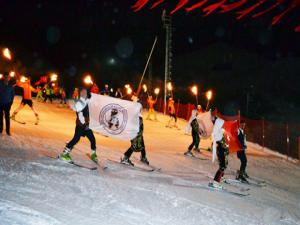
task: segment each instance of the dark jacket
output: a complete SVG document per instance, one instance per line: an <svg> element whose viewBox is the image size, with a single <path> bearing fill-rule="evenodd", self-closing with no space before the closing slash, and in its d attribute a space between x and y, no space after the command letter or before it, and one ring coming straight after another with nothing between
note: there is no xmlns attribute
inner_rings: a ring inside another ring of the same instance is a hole
<svg viewBox="0 0 300 225"><path fill-rule="evenodd" d="M9 84L7 85L3 82L5 81L0 81L0 104L12 104L14 97L14 90L13 86Z"/></svg>

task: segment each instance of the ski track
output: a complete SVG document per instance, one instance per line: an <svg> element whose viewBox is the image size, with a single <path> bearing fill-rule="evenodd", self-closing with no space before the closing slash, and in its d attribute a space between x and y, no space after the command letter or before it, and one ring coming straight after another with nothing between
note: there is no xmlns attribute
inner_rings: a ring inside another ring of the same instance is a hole
<svg viewBox="0 0 300 225"><path fill-rule="evenodd" d="M278 158L274 158L249 156L249 174L267 181L267 186L262 188L250 186L250 196L244 197L238 197L195 187L199 185L206 185L210 179L206 175L213 176L218 164L212 164L210 160L196 160L187 158L182 155L192 138L182 133L186 122L179 119L180 130L169 129L164 127L168 118L158 114L160 122L145 121L145 142L150 163L162 171L146 172L132 169L110 162L105 159L119 159L131 143L118 141L96 134L97 143L101 164L109 167L106 171L101 170L91 171L60 162L47 156L56 156L61 152L66 142L72 137L74 129L74 115L70 110L58 108L56 104L52 105L34 102L40 115L40 123L37 127L33 123L33 116L27 107L19 113L27 124L23 125L12 122L12 130L13 136L0 135L0 225L96 225L100 224L109 225L192 225L196 224L215 225L295 225L300 224L300 170L299 166ZM72 152L74 160L78 162L93 165L85 154L90 151L88 141L83 139ZM239 163L235 155L231 155L226 176L233 177ZM209 140L204 140L200 143L202 148L206 148L211 145ZM21 98L17 98L12 108L16 108ZM203 151L204 157L210 157L211 153ZM135 162L139 156L137 153L133 158ZM255 153L256 149L249 149L250 153ZM241 185L241 189L249 186Z"/></svg>

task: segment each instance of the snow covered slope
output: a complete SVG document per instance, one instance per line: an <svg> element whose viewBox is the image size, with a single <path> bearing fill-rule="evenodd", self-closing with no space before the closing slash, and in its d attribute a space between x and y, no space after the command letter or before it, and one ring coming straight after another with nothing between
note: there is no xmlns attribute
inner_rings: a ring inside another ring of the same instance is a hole
<svg viewBox="0 0 300 225"><path fill-rule="evenodd" d="M27 122L25 126L12 121L12 136L0 135L0 225L57 225L97 225L101 224L108 225L158 225L162 224L171 225L227 225L238 224L283 225L300 224L300 166L252 148L248 150L249 160L248 168L249 175L267 181L267 187L245 186L239 186L245 188L250 188L250 195L245 197L239 197L224 193L211 191L201 187L205 187L218 166L209 160L199 160L187 158L182 155L192 138L182 133L186 121L179 121L181 130L170 129L165 127L167 118L159 114L159 122L145 121L145 142L150 163L162 171L148 172L134 170L112 162L106 159L119 160L125 150L129 147L130 143L111 139L96 134L98 152L102 164L109 166L106 171L101 170L91 171L54 160L47 157L56 155L63 150L64 145L73 135L75 115L68 109L59 107L55 104L46 104L35 102L36 109L39 111L41 120L38 126L34 125L34 117L31 111L27 108L20 112L17 117ZM72 152L75 160L86 165L94 165L86 158L86 153L90 151L88 141L83 139ZM226 177L234 178L234 172L240 164L235 155L231 155ZM210 144L210 140L203 140L200 148L207 148ZM204 151L202 157L210 158L210 152ZM20 101L18 97L11 109L15 109ZM139 154L135 153L132 160L138 162ZM233 186L227 186L233 189L240 189Z"/></svg>

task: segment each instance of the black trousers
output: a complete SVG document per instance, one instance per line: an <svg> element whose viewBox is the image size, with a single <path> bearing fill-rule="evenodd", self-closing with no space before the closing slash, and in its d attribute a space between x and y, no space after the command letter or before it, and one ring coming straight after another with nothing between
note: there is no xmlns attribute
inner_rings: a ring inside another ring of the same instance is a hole
<svg viewBox="0 0 300 225"><path fill-rule="evenodd" d="M192 135L193 141L191 145L190 145L188 149L190 151L193 149L194 145L197 150L199 147L200 140L199 133L197 131L193 130L192 131Z"/></svg>
<svg viewBox="0 0 300 225"><path fill-rule="evenodd" d="M222 177L224 176L224 172L226 169L228 165L228 157L229 153L228 149L226 149L220 146L220 144L218 144L217 151L217 155L219 162L219 168L215 175L214 180L218 182L220 182Z"/></svg>
<svg viewBox="0 0 300 225"><path fill-rule="evenodd" d="M124 155L128 158L130 158L132 154L134 151L134 150L131 146L125 153ZM144 148L142 148L141 151L141 157L144 158L146 157L146 152Z"/></svg>
<svg viewBox="0 0 300 225"><path fill-rule="evenodd" d="M44 102L45 102L49 99L52 104L52 96L50 95L45 95Z"/></svg>
<svg viewBox="0 0 300 225"><path fill-rule="evenodd" d="M0 104L0 131L2 134L3 128L3 118L5 115L6 127L6 132L9 133L10 133L10 114L11 104Z"/></svg>
<svg viewBox="0 0 300 225"><path fill-rule="evenodd" d="M177 118L175 113L170 113L170 117L173 118L174 118L175 122L177 122Z"/></svg>
<svg viewBox="0 0 300 225"><path fill-rule="evenodd" d="M91 144L91 148L92 150L96 150L96 141L93 133L92 130L83 128L84 127L76 126L75 131L74 137L73 138L66 146L67 148L72 149L79 141L81 137L85 137L86 136L89 140Z"/></svg>
<svg viewBox="0 0 300 225"><path fill-rule="evenodd" d="M246 154L244 150L241 150L237 152L237 157L240 159L241 163L240 168L240 172L242 172L242 173L246 171L247 162L247 158Z"/></svg>

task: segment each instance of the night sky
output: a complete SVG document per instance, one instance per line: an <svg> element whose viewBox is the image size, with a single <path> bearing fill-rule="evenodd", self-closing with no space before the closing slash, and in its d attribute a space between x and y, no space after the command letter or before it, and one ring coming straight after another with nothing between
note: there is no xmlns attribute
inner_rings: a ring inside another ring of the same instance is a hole
<svg viewBox="0 0 300 225"><path fill-rule="evenodd" d="M130 8L136 1L98 1L94 0L76 1L2 1L0 3L0 28L1 34L0 45L9 47L13 52L18 69L36 79L41 75L46 74L53 71L59 73L65 86L80 85L81 77L88 72L94 76L101 88L106 82L116 87L128 82L138 83L137 79L141 74L155 36L159 37L157 47L154 53L152 62L154 85L161 85L164 75L164 33L161 20L162 9L166 7L172 7L177 3L165 5L152 11L145 9L135 14ZM224 14L214 14L204 18L198 11L187 14L182 10L173 16L174 31L173 50L174 54L173 77L177 91L177 99L180 95L183 102L194 101L188 90L189 86L196 83L204 90L211 88L217 93L215 105L227 102L239 105L243 110L245 106L245 95L249 94L251 102L252 116L266 116L277 119L287 119L286 114L295 114L294 119L299 120L300 72L300 33L296 33L293 29L300 21L299 10L293 11L274 27L269 26L273 13L254 20L247 18L241 21L237 21L232 13Z"/></svg>

